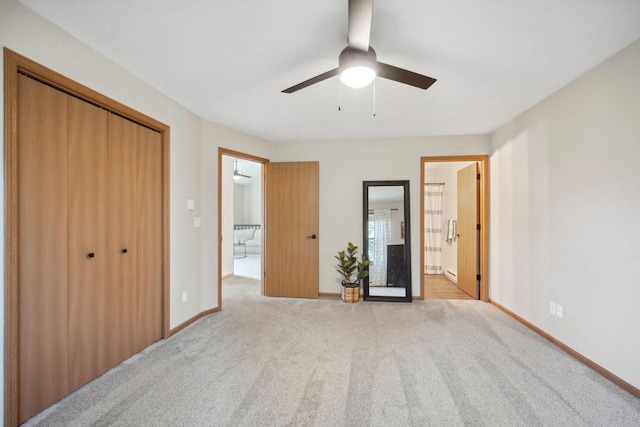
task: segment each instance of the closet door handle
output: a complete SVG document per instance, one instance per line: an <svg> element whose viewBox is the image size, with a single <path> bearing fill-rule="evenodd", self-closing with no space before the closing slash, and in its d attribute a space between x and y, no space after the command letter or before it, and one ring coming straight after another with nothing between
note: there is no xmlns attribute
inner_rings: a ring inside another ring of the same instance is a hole
<svg viewBox="0 0 640 427"><path fill-rule="evenodd" d="M88 254L87 257L88 258L90 259L95 257L95 253L92 252Z"/></svg>
<svg viewBox="0 0 640 427"><path fill-rule="evenodd" d="M124 248L126 249L122 249L121 251L124 255L125 254L128 252L128 249Z"/></svg>

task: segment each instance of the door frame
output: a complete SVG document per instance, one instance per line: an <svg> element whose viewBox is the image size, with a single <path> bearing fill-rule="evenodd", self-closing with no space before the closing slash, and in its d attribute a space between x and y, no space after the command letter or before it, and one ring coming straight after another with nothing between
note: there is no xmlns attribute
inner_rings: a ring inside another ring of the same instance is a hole
<svg viewBox="0 0 640 427"><path fill-rule="evenodd" d="M264 227L264 214L265 208L264 204L265 184L265 165L270 162L268 159L222 147L218 147L218 210L217 214L218 218L218 240L217 249L218 255L217 259L218 267L217 281L218 301L217 310L222 310L222 226L222 194L223 190L222 185L222 166L223 156L228 156L254 162L261 164L261 196L263 201L261 208L261 222ZM263 229L263 235L261 251L261 266L264 265L265 234ZM261 275L261 294L264 295L264 291L265 284L263 275Z"/></svg>
<svg viewBox="0 0 640 427"><path fill-rule="evenodd" d="M143 126L160 133L162 138L162 195L163 199L162 236L162 339L169 337L170 283L170 226L169 222L170 204L170 182L169 178L170 166L170 127L72 80L5 47L4 52L4 76L5 138L4 142L5 164L5 338L4 346L5 356L5 425L18 425L18 342L19 338L18 319L18 295L19 291L18 264L18 185L17 179L18 169L18 137L17 133L18 75L20 73L84 101L105 109Z"/></svg>
<svg viewBox="0 0 640 427"><path fill-rule="evenodd" d="M424 269L425 261L424 247L425 243L424 232L425 223L423 211L424 207L425 163L431 163L458 162L473 161L478 162L478 168L480 176L479 206L480 222L481 226L479 239L480 245L479 249L480 267L480 301L489 302L489 213L489 155L462 155L460 156L432 156L420 158L420 260L420 295L414 299L424 299L425 291Z"/></svg>

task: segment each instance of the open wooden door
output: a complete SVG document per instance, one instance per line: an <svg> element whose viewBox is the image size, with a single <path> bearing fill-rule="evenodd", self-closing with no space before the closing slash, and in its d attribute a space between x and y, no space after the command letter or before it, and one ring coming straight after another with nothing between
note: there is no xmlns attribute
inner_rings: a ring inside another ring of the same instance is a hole
<svg viewBox="0 0 640 427"><path fill-rule="evenodd" d="M264 279L265 295L279 297L295 297L318 298L319 280L319 166L319 162L287 162L285 163L267 163L265 177L265 275Z"/></svg>
<svg viewBox="0 0 640 427"><path fill-rule="evenodd" d="M478 272L479 264L478 260L479 248L479 199L478 195L479 187L477 163L473 164L457 171L457 207L458 211L457 226L458 231L457 248L457 258L458 278L457 284L460 289L474 298L479 300Z"/></svg>

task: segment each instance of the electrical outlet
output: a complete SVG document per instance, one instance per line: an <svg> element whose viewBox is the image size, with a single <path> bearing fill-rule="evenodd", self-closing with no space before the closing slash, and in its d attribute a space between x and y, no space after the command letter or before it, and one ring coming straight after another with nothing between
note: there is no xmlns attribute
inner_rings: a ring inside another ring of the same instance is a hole
<svg viewBox="0 0 640 427"><path fill-rule="evenodd" d="M560 318L561 320L563 317L563 306L559 304L557 304L556 307L556 316Z"/></svg>
<svg viewBox="0 0 640 427"><path fill-rule="evenodd" d="M195 200L193 199L188 199L187 202L187 207L188 211L194 211L195 209Z"/></svg>
<svg viewBox="0 0 640 427"><path fill-rule="evenodd" d="M201 221L200 217L194 217L194 228L198 228L201 227Z"/></svg>
<svg viewBox="0 0 640 427"><path fill-rule="evenodd" d="M556 303L552 301L550 301L550 307L549 305L550 314L555 316L556 314Z"/></svg>
<svg viewBox="0 0 640 427"><path fill-rule="evenodd" d="M182 301L183 303L187 302L188 298L188 291L184 290L186 291L183 291L182 296Z"/></svg>

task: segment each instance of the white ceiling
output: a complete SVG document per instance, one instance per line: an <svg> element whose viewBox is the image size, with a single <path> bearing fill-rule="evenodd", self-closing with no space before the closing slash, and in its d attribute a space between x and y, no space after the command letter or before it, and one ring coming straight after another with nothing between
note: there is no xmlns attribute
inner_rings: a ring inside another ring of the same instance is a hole
<svg viewBox="0 0 640 427"><path fill-rule="evenodd" d="M338 77L333 78L290 95L279 91L336 67L339 53L347 44L347 0L244 0L240 1L170 0L21 0L23 3L201 117L272 141L471 134L491 132L640 37L640 0L377 0L374 5L371 41L380 61L439 79L426 91L379 78L376 82L376 114L373 118L372 87L356 90L342 87L342 111L338 111Z"/></svg>

